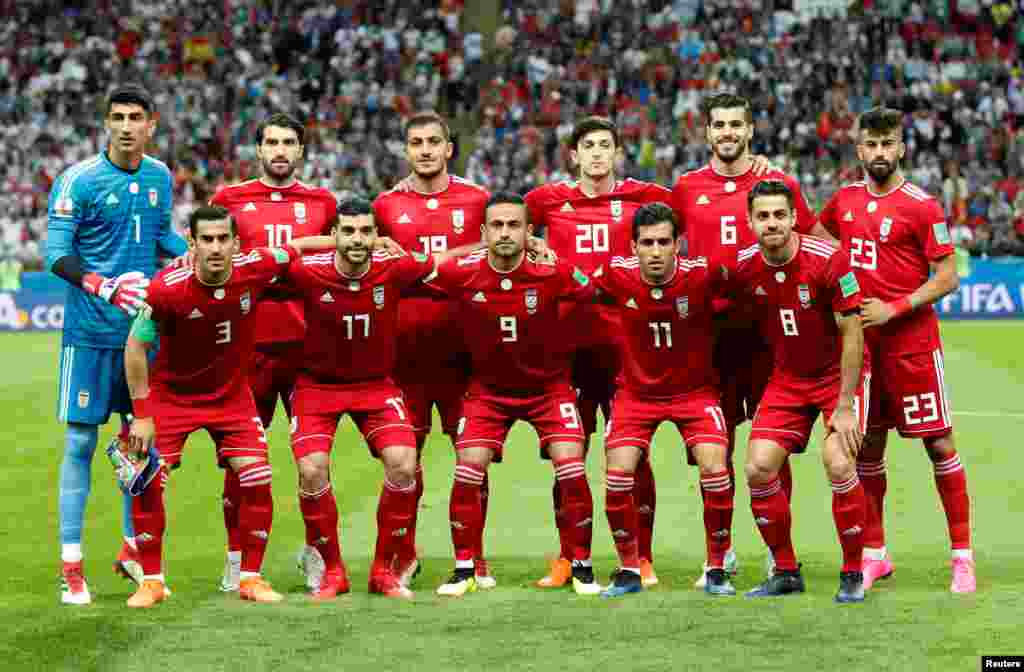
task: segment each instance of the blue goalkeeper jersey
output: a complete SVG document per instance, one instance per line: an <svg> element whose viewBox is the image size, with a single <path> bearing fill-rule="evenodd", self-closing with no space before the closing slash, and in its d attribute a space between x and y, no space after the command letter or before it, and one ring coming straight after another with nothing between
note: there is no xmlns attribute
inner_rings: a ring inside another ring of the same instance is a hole
<svg viewBox="0 0 1024 672"><path fill-rule="evenodd" d="M172 230L171 223L173 181L168 167L161 161L145 155L136 171L129 172L114 165L105 152L70 167L55 181L50 194L48 216L47 268L52 268L55 261L68 255L78 256L84 273L95 273L111 278L132 271L140 271L150 278L157 269L158 256L178 256L187 250L186 242ZM124 347L132 318L114 306L78 287L70 286L65 304L63 344L99 348L120 349Z"/></svg>

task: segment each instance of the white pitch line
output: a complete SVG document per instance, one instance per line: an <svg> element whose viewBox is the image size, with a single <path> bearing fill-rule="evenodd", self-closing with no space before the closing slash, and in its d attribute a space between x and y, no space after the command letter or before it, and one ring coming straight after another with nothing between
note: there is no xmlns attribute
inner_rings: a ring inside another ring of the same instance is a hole
<svg viewBox="0 0 1024 672"><path fill-rule="evenodd" d="M988 412L966 411L954 411L952 415L957 416L991 418L999 418L1024 419L1024 413L1004 412Z"/></svg>

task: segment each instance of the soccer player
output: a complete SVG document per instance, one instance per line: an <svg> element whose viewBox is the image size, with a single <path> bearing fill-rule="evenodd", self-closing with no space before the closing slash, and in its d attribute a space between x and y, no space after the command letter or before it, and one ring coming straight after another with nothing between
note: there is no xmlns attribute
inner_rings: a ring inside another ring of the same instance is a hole
<svg viewBox="0 0 1024 672"><path fill-rule="evenodd" d="M336 202L332 193L325 189L304 184L296 179L295 173L303 156L305 131L302 123L288 115L280 113L270 116L261 123L256 132L256 152L261 164L261 177L223 188L213 196L210 203L227 208L237 225L242 250L287 245L292 239L329 233L336 217ZM290 418L290 397L303 356L302 343L305 327L300 299L280 293L277 297L269 296L255 306L255 347L249 380L260 417L265 427L270 427L279 397L287 414ZM222 502L228 541L228 549L221 589L225 591L238 590L242 544L238 505L241 494L240 484L234 470L226 469ZM314 549L305 547L299 559L307 575L316 577L322 570Z"/></svg>
<svg viewBox="0 0 1024 672"><path fill-rule="evenodd" d="M421 112L410 117L404 128L406 157L413 171L399 187L378 196L373 203L374 219L381 235L390 237L402 248L431 255L449 252L458 254L478 248L485 205L490 194L484 189L447 171L453 151L449 128L444 119L434 112ZM422 288L410 288L399 304L395 380L403 391L407 410L416 435L417 456L416 477L417 510L425 486L419 458L430 430L433 407L437 407L445 434L453 439L468 381L468 360L450 301ZM396 562L396 572L403 584L409 584L419 570L415 544L415 517ZM476 556L477 583L481 587L492 588L497 584L490 573L481 547ZM485 512L488 490L486 482L483 489Z"/></svg>
<svg viewBox="0 0 1024 672"><path fill-rule="evenodd" d="M572 568L574 589L579 593L596 594L600 589L594 580L590 557L593 506L584 466L583 432L574 392L569 383L569 346L559 341L559 301L588 301L594 292L587 276L561 259L553 265L528 258L525 248L530 229L524 198L512 193L497 193L489 199L482 234L488 249L441 264L428 284L457 300L462 327L472 356L472 373L463 415L457 426L455 477L450 502L450 517L456 564L453 575L436 591L441 595L460 596L476 589L474 558L483 532L481 490L490 462L501 462L506 434L517 419L530 422L538 432L542 454L550 456L563 496L562 506L567 525L572 531Z"/></svg>
<svg viewBox="0 0 1024 672"><path fill-rule="evenodd" d="M291 446L299 474L299 501L306 529L306 544L317 548L325 563L325 573L312 597L324 601L349 591L349 581L340 550L337 507L330 480L330 454L338 422L348 412L365 438L372 456L383 461L384 479L377 513L378 535L369 581L369 591L391 597L410 599L414 594L399 581L393 570L395 559L414 523L416 506L416 442L403 394L391 378L396 356L396 336L400 293L434 271L434 258L419 253L395 254L387 251L373 252L377 230L369 201L353 198L339 205L335 252L307 256L291 265L288 283L298 289L303 299L307 328L303 347L304 357L294 392Z"/></svg>
<svg viewBox="0 0 1024 672"><path fill-rule="evenodd" d="M899 165L907 150L902 138L903 112L889 108L874 108L861 115L857 150L867 178L838 190L821 214L821 220L839 236L866 295L862 311L865 336L876 370L868 430L857 466L868 497L868 518L865 533L865 587L892 574L894 566L885 549L883 505L887 482L884 454L888 430L895 427L904 438L920 438L933 465L935 482L946 515L952 550L952 592L967 593L977 590L970 535L970 504L966 476L953 439L950 405L945 386L943 356L938 323L932 304L959 286L954 252L941 203L904 178Z"/></svg>
<svg viewBox="0 0 1024 672"><path fill-rule="evenodd" d="M646 203L670 200L671 191L656 184L629 179L618 180L614 171L616 156L622 152L618 130L612 120L591 115L577 123L570 138L570 158L580 169L580 181L545 184L530 191L525 198L531 222L543 233L550 248L560 257L589 275L616 256L630 257L630 223L636 210ZM617 312L613 307L592 303L565 307L571 314L562 315L576 324L576 348L572 356L571 380L578 393L578 402L586 439L596 430L597 409L601 409L606 419L610 417L610 405L621 366L619 336L621 329ZM644 585L655 585L658 580L653 568L652 541L656 501L653 473L644 453L636 471L636 496L640 514L639 552ZM536 583L542 587L562 587L572 578L571 555L573 532L567 527L558 480L553 487L555 518L561 544L559 557L551 564L549 573Z"/></svg>
<svg viewBox="0 0 1024 672"><path fill-rule="evenodd" d="M62 568L62 603L80 605L92 602L83 571L82 537L85 509L91 485L91 463L97 444L98 428L115 412L122 415L122 435L127 433L126 415L132 411L123 368L124 345L133 316L145 299L147 279L156 271L158 255L177 256L186 253L186 244L171 228L172 177L166 165L143 152L155 131L158 120L150 94L139 86L120 86L109 95L104 122L110 137L105 151L66 170L54 183L49 197L47 266L70 284L65 309L59 383L58 420L66 425L64 455L60 470L59 504ZM131 501L126 495L123 510L124 542L114 570L137 581L141 580L131 520Z"/></svg>
<svg viewBox="0 0 1024 672"><path fill-rule="evenodd" d="M782 180L792 190L795 200L795 226L797 231L826 236L806 202L795 179L774 168L758 172L750 152L750 142L753 136L753 116L749 99L728 93L707 96L702 103L711 158L706 166L681 176L672 190L672 205L685 231L688 256L719 260L734 256L758 240L744 222L747 216L747 195L762 180ZM717 299L716 304L714 364L719 373L723 408L728 426L729 446L728 468L733 475L732 456L736 427L753 416L771 371L772 363L771 347L763 338L751 316L740 307L734 306L726 299ZM787 496L791 496L792 484L788 461L782 465L781 478ZM729 573L736 572L736 555L730 547L726 561ZM703 587L708 567L704 568L695 586Z"/></svg>
<svg viewBox="0 0 1024 672"><path fill-rule="evenodd" d="M227 210L217 206L202 206L189 215L190 246L195 255L195 268L170 268L158 273L149 289L148 309L135 320L125 348L125 368L135 413L131 428L130 450L142 454L154 440L157 451L170 469L179 466L188 435L205 428L215 441L218 458L236 472L240 481L239 518L243 543L239 595L244 600L271 603L283 600L261 576L260 571L272 523L271 468L269 464L265 432L254 403L247 376L252 356L255 307L264 291L298 254L293 246L256 249L239 256L240 243L234 222ZM144 579L136 593L127 600L128 607L149 608L166 599L167 593L162 567L162 545L166 522L163 497L168 467L133 502L133 517ZM152 377L146 355L160 340Z"/></svg>
<svg viewBox="0 0 1024 672"><path fill-rule="evenodd" d="M705 591L715 596L736 594L724 570L724 555L729 546L734 492L726 466L726 429L718 393L717 375L711 365L713 292L721 290L721 274L710 274L706 258L687 259L680 256L679 225L671 208L662 202L642 206L632 217L632 246L635 257L613 257L607 270L602 266L592 275L597 289L614 299L620 313L623 347L623 384L616 394L610 421L606 429L606 513L621 565L612 584L601 595L612 598L641 590L641 563L637 535L637 504L634 493L635 470L650 450L652 436L663 421L675 423L700 470L700 482L706 494L704 504L708 574Z"/></svg>
<svg viewBox="0 0 1024 672"><path fill-rule="evenodd" d="M804 451L817 416L822 413L826 430L822 459L833 491L832 508L843 559L836 602L863 602L862 556L866 501L854 464L867 418L865 392L869 385L860 318L861 294L847 254L816 237L794 233L797 196L784 181L769 180L753 185L748 194L749 222L759 241L739 253L731 283L746 300L751 301L774 350L774 368L753 420L745 467L755 522L774 559L776 571L746 596L751 597L775 596L805 591L792 543L790 502L779 480L779 471L790 453Z"/></svg>

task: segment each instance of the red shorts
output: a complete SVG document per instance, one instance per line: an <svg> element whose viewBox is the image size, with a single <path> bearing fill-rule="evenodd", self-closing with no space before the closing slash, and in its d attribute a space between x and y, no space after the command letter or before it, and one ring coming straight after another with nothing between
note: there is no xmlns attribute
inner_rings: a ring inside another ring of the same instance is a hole
<svg viewBox="0 0 1024 672"><path fill-rule="evenodd" d="M216 445L218 461L223 464L231 457L251 457L268 458L267 441L262 422L259 417L250 391L246 389L235 397L208 405L197 405L194 400L173 395L163 390L154 391L153 415L156 431L155 446L167 464L173 466L180 462L187 438L191 433L204 428Z"/></svg>
<svg viewBox="0 0 1024 672"><path fill-rule="evenodd" d="M767 439L777 443L790 453L801 453L805 451L816 419L821 413L826 424L836 408L840 386L840 378L837 374L819 379L798 379L774 377L770 380L753 421L750 439ZM869 404L871 374L870 370L862 372L862 377L855 396L854 411L862 432L866 430Z"/></svg>
<svg viewBox="0 0 1024 672"><path fill-rule="evenodd" d="M423 436L429 433L432 425L432 410L435 405L440 413L443 432L451 437L455 436L459 419L463 416L463 404L468 386L467 369L454 368L438 369L429 378L419 375L414 377L410 375L402 377L396 374L396 381L404 393L410 421L417 436Z"/></svg>
<svg viewBox="0 0 1024 672"><path fill-rule="evenodd" d="M515 421L522 420L530 423L537 432L540 442L541 455L546 457L548 445L557 442L584 442L584 436L573 389L567 384L557 384L527 396L504 396L499 392L488 390L474 390L467 396L464 406L464 416L459 420L455 450L480 447L492 449L494 462L502 462L504 444L508 433Z"/></svg>
<svg viewBox="0 0 1024 672"><path fill-rule="evenodd" d="M273 418L278 399L282 400L287 415L291 416L291 397L295 384L297 372L301 365L303 357L302 342L289 342L287 343L261 345L254 351L249 370L250 387L260 416L265 426L269 427Z"/></svg>
<svg viewBox="0 0 1024 672"><path fill-rule="evenodd" d="M719 396L717 390L706 388L684 394L654 399L637 397L627 389L620 390L615 397L611 422L606 425L605 438L605 450L626 446L638 447L648 454L651 441L659 425L666 420L675 424L685 443L689 464L697 464L691 448L700 443L711 443L727 446L728 440L724 415L719 403Z"/></svg>
<svg viewBox="0 0 1024 672"><path fill-rule="evenodd" d="M715 319L715 344L712 356L713 364L719 375L722 396L721 405L730 426L735 426L753 418L773 370L773 351L756 327L739 327L727 326L729 317L725 315Z"/></svg>
<svg viewBox="0 0 1024 672"><path fill-rule="evenodd" d="M578 404L584 429L587 436L596 431L598 408L602 409L607 417L621 371L621 344L618 336L621 332L621 324L616 307L591 304L564 304L562 315L564 319L572 321L577 340L571 363L571 383L578 391Z"/></svg>
<svg viewBox="0 0 1024 672"><path fill-rule="evenodd" d="M868 422L868 430L888 430L896 427L901 436L919 438L945 436L952 431L950 406L945 384L943 355L940 348L930 352L881 357L876 351L872 353L873 368L877 375L873 376L870 394L872 402Z"/></svg>
<svg viewBox="0 0 1024 672"><path fill-rule="evenodd" d="M402 393L390 378L347 385L316 386L299 383L294 393L291 432L292 451L296 460L316 452L330 453L339 421L348 412L367 442L369 450L374 457L379 457L382 449L391 446L415 447L416 443Z"/></svg>

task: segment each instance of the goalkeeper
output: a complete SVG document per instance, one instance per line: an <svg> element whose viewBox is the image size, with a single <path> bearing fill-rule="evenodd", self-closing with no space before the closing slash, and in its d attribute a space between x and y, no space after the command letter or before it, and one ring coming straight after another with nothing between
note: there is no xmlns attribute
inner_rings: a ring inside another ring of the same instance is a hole
<svg viewBox="0 0 1024 672"><path fill-rule="evenodd" d="M105 126L110 138L106 150L65 170L54 183L49 197L47 266L70 284L66 298L59 379L58 420L66 425L64 453L59 480L59 511L62 566L62 603L82 605L92 601L82 570L82 538L84 513L91 485L91 463L97 444L98 426L107 422L112 412L121 414L123 429L131 409L124 371L124 347L133 316L146 298L147 277L156 271L158 255L177 256L186 253L186 242L171 230L172 176L165 164L143 153L158 124L152 97L142 87L123 86L110 93L105 112ZM123 519L124 542L114 570L138 581L142 576L134 549L130 499L126 493Z"/></svg>

